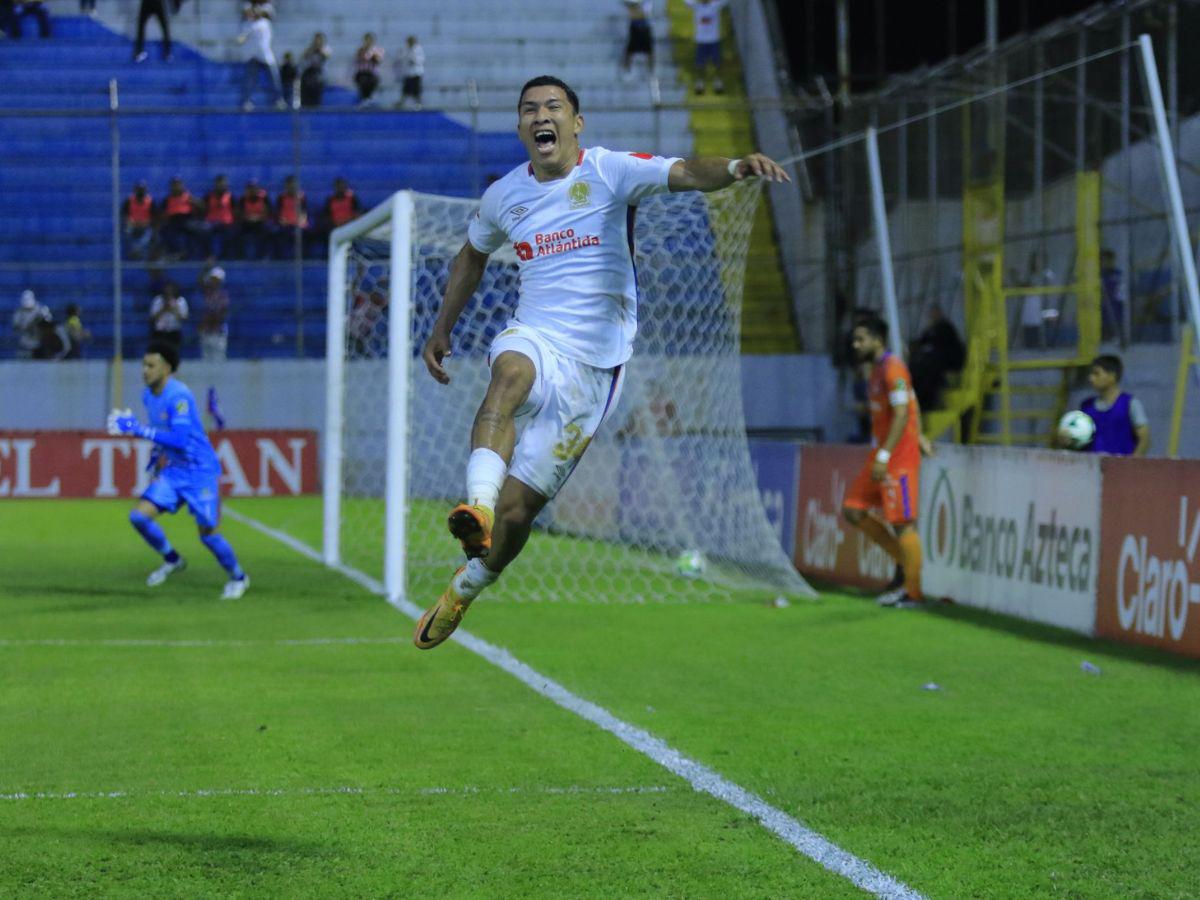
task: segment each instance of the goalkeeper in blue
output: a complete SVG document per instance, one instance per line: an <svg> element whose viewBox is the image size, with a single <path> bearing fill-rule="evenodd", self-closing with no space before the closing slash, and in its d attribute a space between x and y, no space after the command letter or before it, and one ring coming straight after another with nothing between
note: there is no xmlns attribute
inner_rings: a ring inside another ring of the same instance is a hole
<svg viewBox="0 0 1200 900"><path fill-rule="evenodd" d="M201 540L229 575L221 598L229 600L241 598L250 584L229 542L218 532L220 513L219 478L222 466L207 436L194 397L187 386L172 376L180 364L178 349L165 342L151 342L143 358L144 402L150 424L143 424L128 410L113 410L108 417L108 434L133 436L154 442L150 465L157 473L128 517L132 525L152 549L161 555L164 562L147 577L147 586L155 587L186 567L186 560L173 548L156 519L162 512L175 513L184 503L198 525Z"/></svg>

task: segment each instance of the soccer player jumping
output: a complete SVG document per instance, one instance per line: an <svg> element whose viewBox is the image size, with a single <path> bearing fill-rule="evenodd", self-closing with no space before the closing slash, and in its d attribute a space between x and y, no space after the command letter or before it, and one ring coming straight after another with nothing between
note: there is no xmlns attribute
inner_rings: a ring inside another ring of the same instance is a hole
<svg viewBox="0 0 1200 900"><path fill-rule="evenodd" d="M129 515L131 524L154 550L163 556L163 563L147 577L147 586L161 585L169 576L186 568L185 559L172 547L156 518L162 512L173 513L185 503L199 527L201 540L229 575L221 599L241 599L250 583L228 541L218 533L220 511L219 478L222 467L205 431L193 394L186 385L172 377L179 364L179 352L171 343L151 342L143 358L142 369L146 389L142 393L150 424L143 424L128 410L113 410L108 417L108 434L133 436L154 442L151 465L157 473Z"/></svg>
<svg viewBox="0 0 1200 900"><path fill-rule="evenodd" d="M885 550L898 565L897 576L878 599L879 605L903 607L922 602L921 579L922 550L916 524L919 493L920 456L931 453L931 446L921 434L919 410L907 365L887 350L888 326L879 316L869 315L856 319L851 342L859 361L873 364L868 386L868 396L875 448L849 490L842 507L845 518ZM873 512L882 509L882 520Z"/></svg>
<svg viewBox="0 0 1200 900"><path fill-rule="evenodd" d="M466 475L467 501L450 512L448 525L468 558L438 600L419 620L413 643L422 650L437 646L453 633L473 600L520 554L539 511L561 490L604 418L618 400L637 325L637 289L633 264L633 219L639 201L654 194L692 190L711 192L753 176L779 182L789 180L782 168L760 153L734 159L711 157L685 160L579 146L584 123L576 93L558 78L543 76L528 81L519 94L517 131L530 159L488 187L451 269L442 306L422 356L431 376L444 385L451 379L442 361L451 354L451 331L480 282L490 254L510 241L518 257L521 285L519 308L489 349L490 383L474 421Z"/></svg>

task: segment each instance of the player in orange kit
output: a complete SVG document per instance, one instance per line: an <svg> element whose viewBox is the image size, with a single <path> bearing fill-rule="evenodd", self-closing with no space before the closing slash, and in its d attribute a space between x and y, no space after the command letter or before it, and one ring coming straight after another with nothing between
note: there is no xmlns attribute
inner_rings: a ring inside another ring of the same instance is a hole
<svg viewBox="0 0 1200 900"><path fill-rule="evenodd" d="M875 450L850 488L843 505L843 516L887 552L898 565L897 578L877 600L881 605L903 607L923 601L920 578L922 553L916 522L919 496L920 455L932 451L920 432L920 416L908 369L902 360L887 351L888 325L876 315L869 315L856 320L851 342L859 362L872 363L868 394Z"/></svg>

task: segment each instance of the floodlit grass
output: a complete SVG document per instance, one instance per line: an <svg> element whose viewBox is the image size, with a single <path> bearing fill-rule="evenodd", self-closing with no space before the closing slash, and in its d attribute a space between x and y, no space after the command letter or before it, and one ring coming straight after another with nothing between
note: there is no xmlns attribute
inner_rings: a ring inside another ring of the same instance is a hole
<svg viewBox="0 0 1200 900"><path fill-rule="evenodd" d="M700 793L610 736L548 702L454 643L423 654L408 644L413 624L355 585L234 521L225 527L254 581L239 603L218 601L223 576L182 515L165 523L191 567L158 590L143 587L155 559L124 520L128 504L102 501L4 501L0 523L0 848L0 896L538 896L839 897L858 892L737 812ZM1188 897L1199 889L1200 668L1148 652L1121 649L962 609L922 612L883 610L860 598L826 592L820 601L778 609L744 598L718 603L517 602L510 596L479 601L464 626L761 796L852 852L931 897ZM317 545L320 526L313 499L236 502L233 507ZM1084 658L1103 669L1099 677L1080 671Z"/></svg>

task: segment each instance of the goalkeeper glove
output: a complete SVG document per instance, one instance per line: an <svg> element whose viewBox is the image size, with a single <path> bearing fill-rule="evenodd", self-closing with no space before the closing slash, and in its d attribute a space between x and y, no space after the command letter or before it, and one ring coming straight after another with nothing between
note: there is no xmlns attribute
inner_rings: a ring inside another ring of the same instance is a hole
<svg viewBox="0 0 1200 900"><path fill-rule="evenodd" d="M120 410L115 409L110 412L107 421L107 433L114 436L125 435L133 435L140 438L152 438L153 430L139 422L130 409Z"/></svg>

